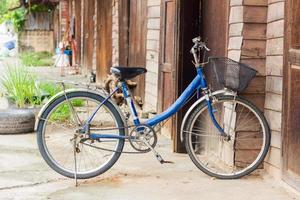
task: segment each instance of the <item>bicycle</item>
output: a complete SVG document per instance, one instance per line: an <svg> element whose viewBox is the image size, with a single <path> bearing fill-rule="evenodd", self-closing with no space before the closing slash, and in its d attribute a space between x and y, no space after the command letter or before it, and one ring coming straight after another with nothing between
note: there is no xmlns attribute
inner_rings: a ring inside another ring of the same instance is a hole
<svg viewBox="0 0 300 200"><path fill-rule="evenodd" d="M197 75L176 101L165 111L141 124L130 93L125 82L147 71L143 68L112 67L111 72L120 82L110 94L98 90L84 89L65 89L50 99L40 112L37 125L37 140L40 153L48 165L54 170L64 176L77 179L85 179L97 176L105 172L114 165L122 153L143 153L152 152L160 163L167 163L155 149L157 142L156 126L172 116L181 108L197 93L198 99L189 109L182 122L180 136L185 145L188 154L194 164L202 171L211 176L222 179L237 179L249 174L261 165L268 151L270 144L270 132L268 124L262 112L253 104L247 100L238 96L238 92L243 91L256 74L255 70L244 64L225 58L210 57L206 63L200 63L200 54L209 50L201 38L193 38L194 45L191 50L194 59ZM132 126L127 124L128 119L123 114L111 98L116 91L122 91L125 99L130 109L133 120ZM125 141L129 142L134 151L129 152L123 151Z"/></svg>

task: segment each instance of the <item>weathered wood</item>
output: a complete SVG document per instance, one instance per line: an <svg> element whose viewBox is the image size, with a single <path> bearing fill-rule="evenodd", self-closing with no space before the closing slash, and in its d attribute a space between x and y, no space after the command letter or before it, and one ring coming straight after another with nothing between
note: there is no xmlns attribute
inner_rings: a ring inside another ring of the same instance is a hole
<svg viewBox="0 0 300 200"><path fill-rule="evenodd" d="M75 0L75 14L74 12L75 20L75 32L76 50L76 64L81 64L81 31L81 19L82 11L81 0Z"/></svg>
<svg viewBox="0 0 300 200"><path fill-rule="evenodd" d="M162 16L161 21L161 26L162 26L160 38L161 38L161 45L159 75L159 87L158 91L159 97L159 103L158 108L160 112L164 111L166 109L174 102L175 96L175 89L174 85L175 85L174 79L175 65L175 39L176 41L175 28L176 4L175 0L168 1L164 0L162 2L161 12ZM175 127L174 126L175 122L173 117L166 125L163 131L166 132L172 138Z"/></svg>
<svg viewBox="0 0 300 200"><path fill-rule="evenodd" d="M241 133L237 133L237 137L243 137L242 138L244 139L240 140L237 138L236 141L235 148L239 150L260 150L262 147L263 142L262 133L257 133L257 137L255 137L253 136L253 132L246 132L248 133L243 132ZM247 134L251 134L251 137L247 138L249 137L245 136Z"/></svg>
<svg viewBox="0 0 300 200"><path fill-rule="evenodd" d="M267 12L268 8L267 6L263 7L251 6L244 6L244 10L243 15L244 23L267 23Z"/></svg>
<svg viewBox="0 0 300 200"><path fill-rule="evenodd" d="M300 3L299 1L295 1L293 2L292 19L293 20L292 23L291 44L292 48L300 48L300 28L299 24L300 20Z"/></svg>
<svg viewBox="0 0 300 200"><path fill-rule="evenodd" d="M267 6L268 4L268 0L244 0L243 3L243 5L250 6L248 5L255 6Z"/></svg>
<svg viewBox="0 0 300 200"><path fill-rule="evenodd" d="M265 92L265 85L266 81L265 80L265 76L258 76L254 78L250 83L244 92L244 93L251 94L251 93L256 94L264 94Z"/></svg>
<svg viewBox="0 0 300 200"><path fill-rule="evenodd" d="M252 149L250 150L236 150L235 153L235 161L238 162L251 163L256 159L259 153L259 150Z"/></svg>
<svg viewBox="0 0 300 200"><path fill-rule="evenodd" d="M264 111L265 98L265 94L247 94L244 93L240 95L244 97L247 99L248 99L253 103L262 111Z"/></svg>
<svg viewBox="0 0 300 200"><path fill-rule="evenodd" d="M129 33L128 40L129 44L128 55L128 67L133 66L146 67L146 48L147 34L145 34L147 31L147 5L144 1L136 0L130 0L129 3L130 10L129 19ZM134 95L141 97L144 101L145 93L145 75L141 75L134 79L138 83L136 88L137 89L133 90Z"/></svg>
<svg viewBox="0 0 300 200"><path fill-rule="evenodd" d="M289 58L290 62L294 64L295 65L300 65L300 50L298 49L290 49L289 52Z"/></svg>
<svg viewBox="0 0 300 200"><path fill-rule="evenodd" d="M242 59L245 58L265 58L266 54L266 50L265 52L266 46L266 41L264 40L245 40L243 41L242 50Z"/></svg>
<svg viewBox="0 0 300 200"><path fill-rule="evenodd" d="M258 71L258 74L257 75L261 76L265 76L266 74L266 59L264 58L243 58L239 61L248 65L254 69Z"/></svg>
<svg viewBox="0 0 300 200"><path fill-rule="evenodd" d="M252 39L259 40L265 40L266 38L266 31L267 29L266 24L252 23L245 23L243 27L243 38L246 40Z"/></svg>
<svg viewBox="0 0 300 200"><path fill-rule="evenodd" d="M43 30L52 31L53 29L53 11L51 12L30 12L28 16L27 14L27 20L25 21L24 30Z"/></svg>
<svg viewBox="0 0 300 200"><path fill-rule="evenodd" d="M97 73L97 81L102 81L106 79L112 64L112 4L111 0L100 0L97 4L97 24L97 39L96 43L97 47L96 53Z"/></svg>
<svg viewBox="0 0 300 200"><path fill-rule="evenodd" d="M85 73L90 73L92 72L92 68L94 40L94 22L93 18L95 11L95 0L84 0L84 4L83 13L84 17L83 28L83 39L84 37L83 46L83 63L85 70L84 68Z"/></svg>
<svg viewBox="0 0 300 200"><path fill-rule="evenodd" d="M118 7L119 13L119 65L124 66L128 66L128 56L129 44L128 40L129 34L129 0L119 0L119 9Z"/></svg>

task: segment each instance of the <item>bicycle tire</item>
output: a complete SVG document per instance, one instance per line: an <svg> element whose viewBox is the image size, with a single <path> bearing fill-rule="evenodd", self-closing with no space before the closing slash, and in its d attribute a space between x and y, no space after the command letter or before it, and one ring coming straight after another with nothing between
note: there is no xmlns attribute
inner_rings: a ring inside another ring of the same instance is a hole
<svg viewBox="0 0 300 200"><path fill-rule="evenodd" d="M50 167L55 171L63 176L71 178L75 178L75 173L68 170L66 170L58 165L55 160L51 157L47 151L47 147L46 147L44 135L43 133L45 129L45 120L39 120L37 128L37 141L39 150L43 158ZM124 139L120 139L117 146L116 150L111 158L105 165L98 169L94 171L87 173L78 173L76 177L78 179L85 179L92 178L101 174L108 170L116 163L120 156L124 146ZM89 98L94 100L98 102L103 102L104 98L101 96L94 93L78 91L73 92L66 93L67 99L80 98ZM124 127L124 123L120 114L113 104L107 100L103 105L107 107L111 112L115 118L117 123L118 127ZM62 102L66 101L66 97L63 95L51 103L45 110L41 115L40 119L46 119L49 114L57 105L62 103ZM125 129L119 129L119 134L125 136Z"/></svg>
<svg viewBox="0 0 300 200"><path fill-rule="evenodd" d="M185 133L184 140L186 150L189 156L192 161L196 166L198 168L207 175L221 179L237 179L247 175L254 171L263 162L265 157L267 154L270 144L270 136L271 138L269 126L262 112L253 104L244 98L231 96L222 95L220 96L216 96L216 101L231 101L235 100L240 103L242 103L250 108L253 113L259 118L264 130L264 144L265 144L262 148L258 157L256 159L254 164L253 162L249 168L241 172L236 174L226 175L214 172L215 171L210 170L201 163L196 156L193 149L193 145L191 141L192 135L191 131L190 131L196 116L199 116L199 112L204 112L207 108L207 104L205 100L193 110L189 118L184 126L184 130L189 130Z"/></svg>

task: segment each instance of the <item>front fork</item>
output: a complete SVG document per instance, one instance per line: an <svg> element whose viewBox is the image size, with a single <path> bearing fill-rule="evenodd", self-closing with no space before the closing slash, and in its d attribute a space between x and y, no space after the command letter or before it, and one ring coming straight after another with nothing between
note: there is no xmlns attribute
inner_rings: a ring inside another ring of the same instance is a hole
<svg viewBox="0 0 300 200"><path fill-rule="evenodd" d="M207 104L209 115L214 125L217 129L218 130L220 135L227 138L228 136L225 132L224 130L217 121L214 114L214 110L212 106L212 99L210 98L211 94L210 96L210 92L209 90L205 90L203 91L205 98L205 100Z"/></svg>

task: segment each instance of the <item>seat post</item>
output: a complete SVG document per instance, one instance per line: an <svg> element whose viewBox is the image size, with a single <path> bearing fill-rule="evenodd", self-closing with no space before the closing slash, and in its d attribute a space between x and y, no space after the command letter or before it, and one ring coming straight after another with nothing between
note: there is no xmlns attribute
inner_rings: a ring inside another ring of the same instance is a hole
<svg viewBox="0 0 300 200"><path fill-rule="evenodd" d="M126 81L125 81L123 82L122 83L122 89L124 96L124 97L126 100L127 105L130 107L131 112L133 116L133 121L135 125L140 125L140 123L136 109L134 105L133 99L132 99L130 91L127 86Z"/></svg>

